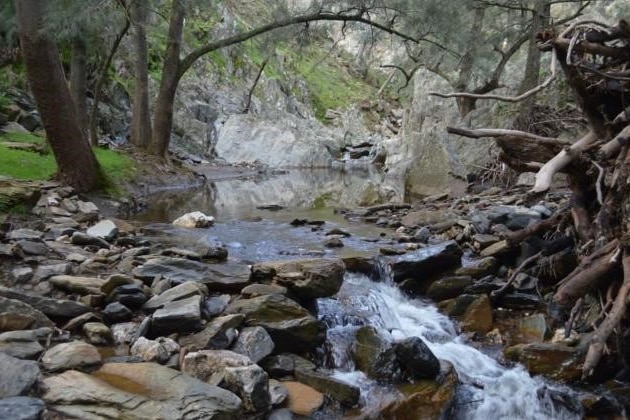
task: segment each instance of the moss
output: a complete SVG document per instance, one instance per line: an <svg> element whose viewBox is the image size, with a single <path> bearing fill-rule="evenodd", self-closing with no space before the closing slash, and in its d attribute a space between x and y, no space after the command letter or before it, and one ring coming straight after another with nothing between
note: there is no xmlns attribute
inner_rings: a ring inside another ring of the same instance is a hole
<svg viewBox="0 0 630 420"><path fill-rule="evenodd" d="M107 149L95 148L94 151L101 168L100 180L101 189L110 195L117 196L122 193L121 184L132 179L137 174L137 168L131 158L124 154L119 152Z"/></svg>
<svg viewBox="0 0 630 420"><path fill-rule="evenodd" d="M56 164L52 155L48 154L42 155L37 153L21 150L14 150L0 144L0 175L22 180L46 180L51 178L56 171Z"/></svg>
<svg viewBox="0 0 630 420"><path fill-rule="evenodd" d="M23 143L42 144L46 143L45 137L31 133L10 132L12 133L4 133L0 134L0 142L14 142Z"/></svg>

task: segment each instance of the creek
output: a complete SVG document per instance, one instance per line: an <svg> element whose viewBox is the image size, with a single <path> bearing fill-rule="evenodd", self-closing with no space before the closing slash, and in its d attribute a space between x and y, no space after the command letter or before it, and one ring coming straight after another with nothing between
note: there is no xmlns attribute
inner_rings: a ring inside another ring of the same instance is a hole
<svg viewBox="0 0 630 420"><path fill-rule="evenodd" d="M255 177L247 179L225 179L212 182L201 188L183 192L167 191L151 196L149 210L140 216L146 232L159 240L179 246L198 243L222 243L228 250L230 259L248 263L309 256L378 255L378 248L391 241L392 231L346 219L332 210L332 206L357 207L366 190L382 182L380 175L368 172L294 171L271 177ZM448 418L469 419L538 419L543 418L568 419L581 418L580 403L576 404L571 390L538 377L533 378L519 365L507 367L499 363L491 352L473 347L457 330L456 325L429 301L410 298L393 285L387 265L383 265L378 274L370 278L362 274L348 273L341 289L336 296L317 300L318 316L328 324L327 343L327 364L334 368L336 377L359 387L361 391L362 416L401 396L394 387L374 381L356 369L352 357L355 333L360 326L371 325L393 340L409 337L421 337L437 357L453 366L460 381ZM167 223L184 213L197 210L215 216L217 220L213 228L192 230L176 228ZM323 245L326 230L340 228L352 234L344 240L344 248L327 249ZM324 229L318 230L306 226L294 227L289 224L294 218L325 221ZM390 191L400 191L399 187L391 187Z"/></svg>

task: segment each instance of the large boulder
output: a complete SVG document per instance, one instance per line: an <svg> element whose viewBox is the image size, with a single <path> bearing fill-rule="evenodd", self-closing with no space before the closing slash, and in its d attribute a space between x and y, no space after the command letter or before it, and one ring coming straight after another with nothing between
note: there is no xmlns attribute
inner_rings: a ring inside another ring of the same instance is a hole
<svg viewBox="0 0 630 420"><path fill-rule="evenodd" d="M331 296L337 293L343 282L345 266L341 259L308 259L290 261L268 262L256 264L252 267L252 280L260 282L275 282L288 288L298 298L308 300Z"/></svg>
<svg viewBox="0 0 630 420"><path fill-rule="evenodd" d="M394 350L397 357L406 374L412 379L433 379L440 373L440 365L439 361L420 337L409 337L394 344Z"/></svg>
<svg viewBox="0 0 630 420"><path fill-rule="evenodd" d="M383 381L396 382L400 380L401 370L393 346L386 336L385 338L375 327L369 326L364 326L359 329L356 334L356 340L354 349L355 359L355 363L358 369L362 371L370 378Z"/></svg>
<svg viewBox="0 0 630 420"><path fill-rule="evenodd" d="M107 363L92 376L76 371L68 371L56 376L49 377L44 381L47 389L43 397L51 410L68 418L135 418L168 419L215 419L226 420L240 417L241 400L231 392L203 382L175 370L152 363Z"/></svg>
<svg viewBox="0 0 630 420"><path fill-rule="evenodd" d="M277 113L276 118L262 117L251 114L237 114L229 116L220 129L214 151L218 157L229 163L252 162L256 161L271 167L302 167L307 168L330 167L334 158L341 157L342 138L339 132L328 128L314 120L303 119L284 113Z"/></svg>
<svg viewBox="0 0 630 420"><path fill-rule="evenodd" d="M324 342L327 328L304 308L294 301L282 295L273 294L249 299L238 300L232 303L224 311L229 314L235 314L239 313L245 315L245 326L260 326L266 329L274 342L276 352L291 351L299 352L312 350Z"/></svg>

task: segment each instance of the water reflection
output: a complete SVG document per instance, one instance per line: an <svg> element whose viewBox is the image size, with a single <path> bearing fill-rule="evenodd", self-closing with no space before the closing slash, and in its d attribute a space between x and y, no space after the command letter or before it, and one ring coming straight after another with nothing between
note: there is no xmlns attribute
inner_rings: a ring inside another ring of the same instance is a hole
<svg viewBox="0 0 630 420"><path fill-rule="evenodd" d="M154 222L168 222L184 213L197 210L214 216L220 221L247 219L259 215L258 206L276 204L289 209L302 210L329 207L352 207L367 206L385 202L402 202L403 182L398 185L384 179L384 175L373 169L355 169L351 170L331 169L320 170L290 170L283 174L269 175L259 175L243 179L228 179L210 182L199 188L186 191L167 191L155 194L150 199L149 211L140 216L142 220Z"/></svg>

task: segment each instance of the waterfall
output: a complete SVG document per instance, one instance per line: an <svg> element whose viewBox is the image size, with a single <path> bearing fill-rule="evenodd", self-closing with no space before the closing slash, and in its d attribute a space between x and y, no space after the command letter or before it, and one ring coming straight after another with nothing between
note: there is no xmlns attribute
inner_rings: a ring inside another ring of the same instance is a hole
<svg viewBox="0 0 630 420"><path fill-rule="evenodd" d="M449 418L474 419L581 419L581 407L572 399L572 391L566 387L550 382L541 377L533 377L521 366L505 367L489 356L467 344L465 338L458 335L454 324L448 317L438 312L437 308L429 301L411 298L399 290L388 278L388 270L382 268L378 271L382 281L375 281L364 275L353 273L347 274L341 290L334 298L320 299L318 303L321 319L329 325L327 345L330 351L327 364L336 370L336 376L360 387L362 391L362 403L367 407L377 408L380 399L396 399L392 390L388 395L384 388L355 369L352 353L352 347L356 330L363 325L373 326L396 340L414 336L422 338L437 358L452 364L460 381L455 399L448 414Z"/></svg>

